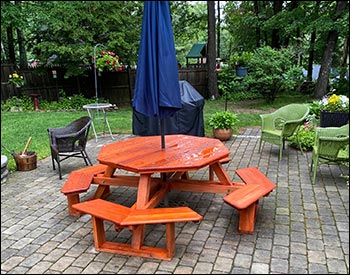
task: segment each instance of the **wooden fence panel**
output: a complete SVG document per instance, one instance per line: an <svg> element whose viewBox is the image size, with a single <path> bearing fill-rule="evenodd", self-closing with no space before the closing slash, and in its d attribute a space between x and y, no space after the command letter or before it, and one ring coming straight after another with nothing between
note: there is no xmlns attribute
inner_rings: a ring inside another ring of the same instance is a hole
<svg viewBox="0 0 350 275"><path fill-rule="evenodd" d="M16 89L13 85L8 83L8 76L15 71L14 65L10 64L1 64L1 101L6 100L11 97L16 96L35 94L39 94L39 100L57 101L59 97L60 91L64 91L67 97L76 94L81 94L88 98L95 98L95 79L92 71L86 76L64 78L65 68L45 68L41 67L39 68L23 70L18 72L25 77L25 84L22 88ZM125 104L131 104L136 76L136 70L125 70L127 71L111 73L113 72L103 73L97 77L98 97L100 100L106 99L111 103L116 105ZM207 87L207 73L205 69L200 68L198 69L179 69L179 79L188 81L204 98L208 98ZM57 78L53 77L53 69L57 72Z"/></svg>

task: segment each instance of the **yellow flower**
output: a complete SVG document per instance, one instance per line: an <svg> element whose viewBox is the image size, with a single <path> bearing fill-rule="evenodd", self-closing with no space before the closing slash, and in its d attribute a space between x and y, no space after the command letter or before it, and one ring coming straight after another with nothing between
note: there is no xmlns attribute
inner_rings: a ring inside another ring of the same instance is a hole
<svg viewBox="0 0 350 275"><path fill-rule="evenodd" d="M344 95L340 95L332 94L331 96L327 95L320 100L319 103L320 109L321 111L332 112L349 112L349 99L348 97Z"/></svg>
<svg viewBox="0 0 350 275"><path fill-rule="evenodd" d="M17 86L23 86L24 84L24 77L15 72L15 73L9 75L9 78L8 83L13 84L15 84Z"/></svg>
<svg viewBox="0 0 350 275"><path fill-rule="evenodd" d="M333 94L331 95L333 96L329 97L328 102L330 104L334 104L338 103L340 99L339 96L335 95L337 94Z"/></svg>

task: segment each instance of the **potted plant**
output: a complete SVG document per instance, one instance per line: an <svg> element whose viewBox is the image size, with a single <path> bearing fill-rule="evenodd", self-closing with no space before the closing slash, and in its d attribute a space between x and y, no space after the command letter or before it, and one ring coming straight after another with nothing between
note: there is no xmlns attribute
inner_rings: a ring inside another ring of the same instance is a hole
<svg viewBox="0 0 350 275"><path fill-rule="evenodd" d="M243 51L239 53L235 53L231 58L231 62L232 61L236 69L236 75L239 76L246 76L247 74L247 69L249 61L252 58L253 54L254 53Z"/></svg>
<svg viewBox="0 0 350 275"><path fill-rule="evenodd" d="M337 95L334 93L331 95L326 95L318 102L320 106L320 127L339 127L344 125L348 123L349 119L349 98L344 95Z"/></svg>
<svg viewBox="0 0 350 275"><path fill-rule="evenodd" d="M23 86L24 84L24 77L15 72L15 73L9 75L8 83L16 85L14 86L18 88L19 88Z"/></svg>
<svg viewBox="0 0 350 275"><path fill-rule="evenodd" d="M208 122L209 124L213 129L213 133L214 137L219 139L223 141L229 140L232 136L233 128L236 124L238 122L238 118L237 114L235 114L229 111L222 111L214 113L211 117L210 117Z"/></svg>
<svg viewBox="0 0 350 275"><path fill-rule="evenodd" d="M100 55L100 56L97 57L96 62L96 66L98 71L101 72L105 71L112 72L120 71L122 68L122 66L119 60L119 56L114 53L115 52L106 51L102 51Z"/></svg>

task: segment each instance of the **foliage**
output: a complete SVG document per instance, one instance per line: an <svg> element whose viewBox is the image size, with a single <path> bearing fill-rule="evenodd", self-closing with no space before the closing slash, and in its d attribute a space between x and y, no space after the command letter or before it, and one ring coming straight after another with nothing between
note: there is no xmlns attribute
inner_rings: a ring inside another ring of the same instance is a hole
<svg viewBox="0 0 350 275"><path fill-rule="evenodd" d="M293 63L293 58L296 54L292 48L283 48L279 50L275 50L268 46L265 46L257 49L250 61L250 70L248 75L244 79L248 84L250 89L256 93L260 93L268 101L274 101L278 93L287 91L291 92L295 92L304 80L302 73L302 67L298 66Z"/></svg>
<svg viewBox="0 0 350 275"><path fill-rule="evenodd" d="M241 52L237 52L230 57L230 63L234 65L234 66L241 67L247 67L249 64L249 62L253 56L253 53L251 52L243 51Z"/></svg>
<svg viewBox="0 0 350 275"><path fill-rule="evenodd" d="M299 145L303 151L308 151L312 150L314 144L316 131L315 117L311 115L310 114L307 118L306 122L299 128L298 132L289 138L290 145L296 149L300 149ZM298 141L299 139L299 143L298 145Z"/></svg>
<svg viewBox="0 0 350 275"><path fill-rule="evenodd" d="M215 129L219 128L226 129L233 128L236 124L238 122L238 118L237 114L233 113L229 111L221 111L217 112L210 117L208 122L209 126L210 126Z"/></svg>
<svg viewBox="0 0 350 275"><path fill-rule="evenodd" d="M24 77L15 72L15 73L9 75L8 83L13 84L20 87L24 85Z"/></svg>
<svg viewBox="0 0 350 275"><path fill-rule="evenodd" d="M309 110L310 108L309 114L314 116L316 120L317 119L321 118L320 117L320 106L319 101L313 101L309 103L308 104Z"/></svg>
<svg viewBox="0 0 350 275"><path fill-rule="evenodd" d="M119 56L114 53L115 52L106 51L102 51L100 55L96 57L96 64L97 70L101 72L105 71L116 72L114 71L119 71L122 67L119 61Z"/></svg>
<svg viewBox="0 0 350 275"><path fill-rule="evenodd" d="M21 97L14 96L5 101L4 100L1 104L1 111L4 112L10 111L12 109L17 109L17 108L22 110L25 111L33 110L33 106L32 99L28 96L25 95Z"/></svg>
<svg viewBox="0 0 350 275"><path fill-rule="evenodd" d="M136 64L141 27L142 9L143 1L107 1L103 2L95 1L21 1L23 13L22 18L27 18L28 22L24 22L20 25L25 29L28 43L26 45L31 58L38 60L40 65L53 65L64 66L67 70L65 77L85 75L91 70L93 52L94 46L98 43L102 44L112 51L119 53L120 58L127 64L133 65ZM12 23L8 15L7 22Z"/></svg>
<svg viewBox="0 0 350 275"><path fill-rule="evenodd" d="M349 99L347 96L341 95L339 96L335 94L331 94L333 95L327 95L325 96L318 102L320 106L320 110L322 111L331 112L349 112Z"/></svg>
<svg viewBox="0 0 350 275"><path fill-rule="evenodd" d="M82 106L91 103L95 103L95 99L88 99L80 94L76 94L69 97L62 97L59 102L55 101L49 102L42 99L39 104L40 111L64 111L79 110L83 110ZM10 111L14 107L18 107L24 111L33 111L33 103L31 97L24 95L20 97L15 96L1 103L1 111L4 112Z"/></svg>
<svg viewBox="0 0 350 275"><path fill-rule="evenodd" d="M247 83L240 77L236 75L234 65L230 64L228 66L222 67L218 74L218 85L219 91L222 96L228 100L237 100L239 101L248 99L252 99L260 97L260 95L250 91Z"/></svg>
<svg viewBox="0 0 350 275"><path fill-rule="evenodd" d="M190 50L194 43L198 42L203 43L208 40L207 19L207 5L205 2L181 1L169 1L170 5L174 38L175 45L178 62L183 65L186 64L186 56Z"/></svg>

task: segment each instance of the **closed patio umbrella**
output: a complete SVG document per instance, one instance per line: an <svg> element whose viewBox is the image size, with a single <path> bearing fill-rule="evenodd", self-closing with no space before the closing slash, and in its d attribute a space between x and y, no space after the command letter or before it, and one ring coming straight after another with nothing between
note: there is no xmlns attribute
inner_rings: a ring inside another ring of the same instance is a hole
<svg viewBox="0 0 350 275"><path fill-rule="evenodd" d="M164 125L164 119L172 115L182 107L178 74L177 62L170 15L170 10L168 1L145 1L144 6L143 19L138 59L133 104L133 108L138 112L149 117L155 117L159 118L162 150L165 148Z"/></svg>

